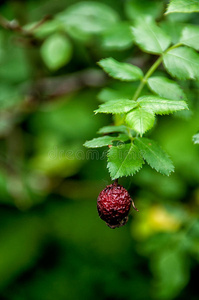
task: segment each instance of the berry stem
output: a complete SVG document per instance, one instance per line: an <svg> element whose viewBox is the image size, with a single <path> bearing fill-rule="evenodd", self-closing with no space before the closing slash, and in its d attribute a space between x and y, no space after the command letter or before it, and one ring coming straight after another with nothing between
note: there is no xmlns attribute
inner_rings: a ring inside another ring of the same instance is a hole
<svg viewBox="0 0 199 300"><path fill-rule="evenodd" d="M115 179L113 184L116 186L118 185L118 179Z"/></svg>

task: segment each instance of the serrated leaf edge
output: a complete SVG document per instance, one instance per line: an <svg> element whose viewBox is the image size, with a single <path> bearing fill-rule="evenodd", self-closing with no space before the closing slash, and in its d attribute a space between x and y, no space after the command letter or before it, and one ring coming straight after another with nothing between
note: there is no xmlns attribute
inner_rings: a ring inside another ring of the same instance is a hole
<svg viewBox="0 0 199 300"><path fill-rule="evenodd" d="M142 107L142 102L139 100L146 99L144 98L148 96L144 96L142 97L141 97L137 100L139 104L142 109L146 110L146 111L154 113L156 115L166 115L171 114L175 112L185 110L185 109L189 110L189 108L187 102L184 100L175 100L167 99L162 97L161 96L159 100L163 100L172 102L178 102L182 104L183 102L185 105L185 107L183 108L176 109L170 112L164 112L166 111L160 112L156 112L152 110L154 109L150 108L147 108L143 106ZM155 95L154 97L156 97Z"/></svg>
<svg viewBox="0 0 199 300"><path fill-rule="evenodd" d="M142 150L141 153L141 154L144 160L151 168L156 170L157 172L162 174L163 175L170 176L171 173L174 172L175 169L174 165L173 166L173 170L169 171L168 170L168 174L162 172L158 170L154 167L149 164L142 154ZM171 163L173 164L173 162L172 161L169 156L165 151L166 150L163 150L161 146L158 145L167 157L169 159L170 159ZM146 147L152 152L153 152L153 155L154 153L156 157L158 157L154 151L151 150L153 149ZM144 145L146 146L145 143Z"/></svg>
<svg viewBox="0 0 199 300"><path fill-rule="evenodd" d="M141 69L138 67L127 62L120 62L111 57L106 58L102 59L96 63L103 69L105 73L109 75L111 77L117 80L129 82L137 81L143 78L143 73L142 69ZM101 65L101 61L104 61L109 59L113 59L116 63L121 64L128 65L134 68L139 72L139 76L138 77L134 79L130 78L131 79L124 78L121 76L115 76L115 74L111 71L112 72L107 72L104 66Z"/></svg>
<svg viewBox="0 0 199 300"><path fill-rule="evenodd" d="M150 90L156 95L159 95L161 98L165 98L163 97L152 88L149 83L150 80L156 77L163 79L168 79L167 77L163 76L152 76L154 77L150 77L147 82L147 85ZM183 95L184 99L180 100L181 101L186 101L187 99L187 98L183 90L180 86L179 84L174 81L169 79L170 82L171 80L171 82L167 84L175 84L177 88L179 88ZM177 100L170 99L170 100L177 101Z"/></svg>
<svg viewBox="0 0 199 300"><path fill-rule="evenodd" d="M97 148L106 147L108 145L110 144L105 145L101 146L94 146L90 147L85 145L87 144L85 143L90 142L94 140L100 139L103 137L96 137L98 138L94 138L85 142L83 145L84 147L89 148ZM112 143L116 137L106 136L111 138L110 141Z"/></svg>
<svg viewBox="0 0 199 300"><path fill-rule="evenodd" d="M132 176L138 172L142 167L144 163L144 159L142 157L142 162L140 163L142 163L138 169L134 171L136 172L132 173L129 173L125 175L122 176L112 176L109 165L110 165L111 162L109 160L109 153L111 150L110 148L107 154L107 158L108 162L107 167L109 171L110 175L112 179L112 180L122 177ZM117 175L117 174L119 171L119 170L123 164L130 151L132 146L137 147L135 148L139 148L137 146L131 143L131 146L128 152L128 153L125 158L121 165L116 174ZM141 158L140 159L141 161Z"/></svg>
<svg viewBox="0 0 199 300"><path fill-rule="evenodd" d="M137 102L133 100L127 99L122 99L125 100L131 101L132 104L132 108L129 108L129 110L121 112L112 112L98 111L99 109L108 103L111 102L111 101L116 103L118 101L119 103L120 99L116 99L118 100L109 100L109 101L104 103L100 105L99 104L99 108L95 110L94 111L95 114L101 113L108 114L125 114L136 108L138 106L138 102ZM134 103L135 106L133 106ZM114 107L114 104L113 105Z"/></svg>

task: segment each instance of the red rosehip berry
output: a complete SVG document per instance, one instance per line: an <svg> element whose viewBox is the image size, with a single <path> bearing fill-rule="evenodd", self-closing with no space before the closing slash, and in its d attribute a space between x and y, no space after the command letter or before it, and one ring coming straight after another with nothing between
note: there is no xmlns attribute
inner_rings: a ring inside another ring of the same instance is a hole
<svg viewBox="0 0 199 300"><path fill-rule="evenodd" d="M122 186L118 184L116 180L113 184L109 185L103 190L101 192L98 197L97 202L97 207L98 213L101 219L105 221L108 226L113 229L117 227L120 227L126 224L128 220L128 215L132 204L134 208L134 209L138 211L134 205L134 203L129 194L127 190Z"/></svg>

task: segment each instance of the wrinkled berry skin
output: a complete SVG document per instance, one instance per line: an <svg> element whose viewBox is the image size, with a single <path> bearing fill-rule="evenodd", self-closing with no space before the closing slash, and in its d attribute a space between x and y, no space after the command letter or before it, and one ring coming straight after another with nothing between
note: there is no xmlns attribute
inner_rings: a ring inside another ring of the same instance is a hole
<svg viewBox="0 0 199 300"><path fill-rule="evenodd" d="M120 227L126 224L128 220L128 215L132 204L132 200L127 190L122 186L116 183L109 185L103 190L101 192L98 197L97 202L97 207L98 213L101 219L104 220L109 227L112 228Z"/></svg>

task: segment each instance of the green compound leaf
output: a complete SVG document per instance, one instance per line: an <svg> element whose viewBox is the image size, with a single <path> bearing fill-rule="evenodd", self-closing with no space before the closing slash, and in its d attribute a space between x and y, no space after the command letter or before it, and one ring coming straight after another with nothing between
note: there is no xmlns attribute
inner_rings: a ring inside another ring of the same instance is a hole
<svg viewBox="0 0 199 300"><path fill-rule="evenodd" d="M179 12L182 13L186 13L199 12L199 0L171 0L169 4L167 9L166 14L171 13Z"/></svg>
<svg viewBox="0 0 199 300"><path fill-rule="evenodd" d="M174 100L170 100L154 96L144 96L140 98L137 101L142 108L151 112L155 114L160 114L160 115L173 113L173 112L182 110L187 109L188 109L188 107L185 101Z"/></svg>
<svg viewBox="0 0 199 300"><path fill-rule="evenodd" d="M124 99L120 99L122 100L111 100L105 103L101 104L97 110L95 110L95 113L107 113L118 114L125 113L131 110L137 106L137 102L132 100Z"/></svg>
<svg viewBox="0 0 199 300"><path fill-rule="evenodd" d="M193 136L193 140L194 144L199 144L199 133L198 133Z"/></svg>
<svg viewBox="0 0 199 300"><path fill-rule="evenodd" d="M118 132L123 133L127 133L127 127L125 125L121 125L119 126L107 126L103 127L100 129L99 130L97 133L100 134L106 134Z"/></svg>
<svg viewBox="0 0 199 300"><path fill-rule="evenodd" d="M169 37L162 29L158 27L154 21L149 17L146 18L138 19L135 25L135 27L132 27L132 31L135 41L136 44L144 51L151 53L159 54L163 53L163 51L167 49L171 42Z"/></svg>
<svg viewBox="0 0 199 300"><path fill-rule="evenodd" d="M154 121L155 121L155 117L154 113L151 112L144 109L140 107L139 107L128 113L125 120L128 125L137 132L141 135L145 133L148 130L153 127Z"/></svg>
<svg viewBox="0 0 199 300"><path fill-rule="evenodd" d="M186 79L199 79L199 71L198 73L199 65L199 55L197 52L190 48L186 47L182 47L171 50L165 54L164 53L163 59L165 67L169 73L173 76L183 80Z"/></svg>
<svg viewBox="0 0 199 300"><path fill-rule="evenodd" d="M113 26L104 33L102 37L102 47L103 47L109 50L122 50L127 49L132 46L133 42L131 31L129 25L126 23L119 22L119 23L114 26Z"/></svg>
<svg viewBox="0 0 199 300"><path fill-rule="evenodd" d="M70 61L72 54L72 46L70 42L67 37L61 34L56 33L47 38L42 45L41 50L41 55L44 61L48 68L52 70L56 70L68 63Z"/></svg>
<svg viewBox="0 0 199 300"><path fill-rule="evenodd" d="M85 147L90 148L97 148L106 146L111 145L115 138L116 137L106 136L102 136L104 137L95 138L89 141L86 141L84 144Z"/></svg>
<svg viewBox="0 0 199 300"><path fill-rule="evenodd" d="M180 41L180 43L181 43L190 47L194 48L195 50L199 50L199 26L189 25L188 25L183 29L182 34Z"/></svg>
<svg viewBox="0 0 199 300"><path fill-rule="evenodd" d="M98 64L102 67L105 72L109 74L109 76L114 77L112 78L118 79L122 81L135 81L140 79L143 77L143 73L141 69L137 67L127 63L123 63L119 62L112 58L107 58L99 61Z"/></svg>
<svg viewBox="0 0 199 300"><path fill-rule="evenodd" d="M186 97L184 93L180 87L177 83L165 77L154 77L156 76L149 78L147 83L150 89L161 97L169 99L176 100L186 99Z"/></svg>
<svg viewBox="0 0 199 300"><path fill-rule="evenodd" d="M161 149L161 148L157 143L152 140L145 138L136 138L135 140L135 144L138 148L145 161L153 168L158 172L168 176L170 175L170 173L174 171L174 166L167 153Z"/></svg>
<svg viewBox="0 0 199 300"><path fill-rule="evenodd" d="M126 176L133 175L141 168L144 162L140 154L138 149L135 145L131 143L132 144L123 144L119 146L113 146L109 149L108 154L108 168L112 179L116 179L120 177Z"/></svg>

